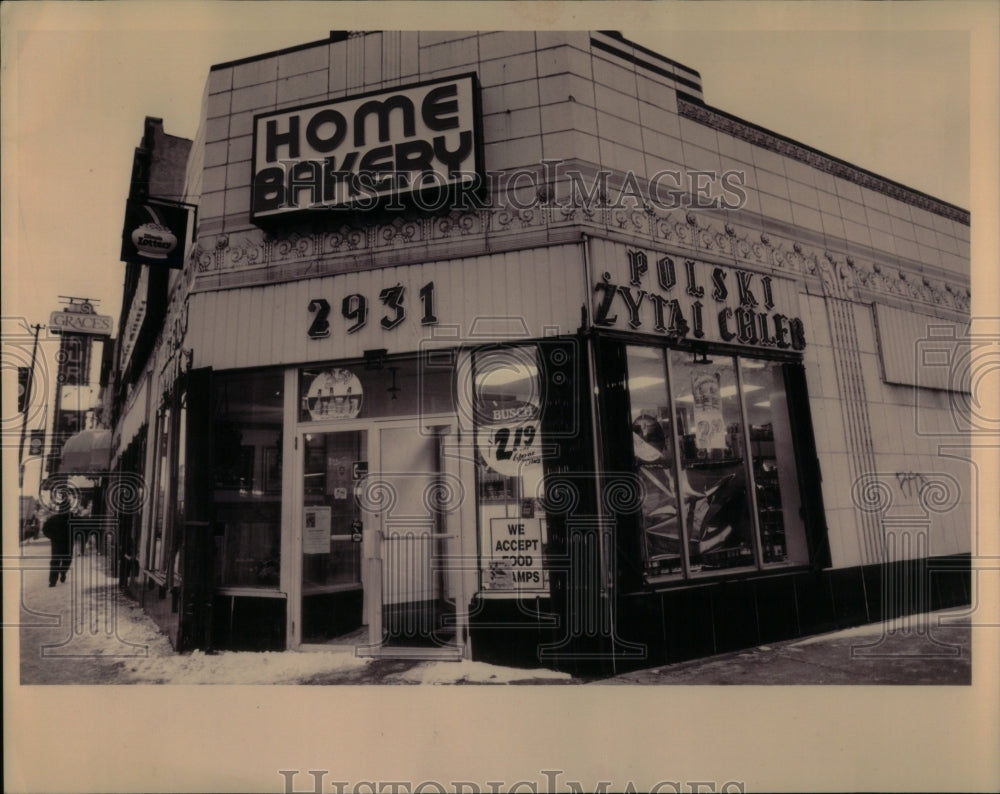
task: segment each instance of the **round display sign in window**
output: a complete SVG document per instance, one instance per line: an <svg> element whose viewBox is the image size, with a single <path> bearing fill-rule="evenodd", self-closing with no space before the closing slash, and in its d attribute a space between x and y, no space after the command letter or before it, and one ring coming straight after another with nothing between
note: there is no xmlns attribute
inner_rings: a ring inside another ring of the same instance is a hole
<svg viewBox="0 0 1000 794"><path fill-rule="evenodd" d="M361 382L355 374L345 369L332 369L316 376L310 385L306 398L307 408L313 420L350 419L357 417L361 411L363 394Z"/></svg>
<svg viewBox="0 0 1000 794"><path fill-rule="evenodd" d="M506 477L524 477L524 490L534 496L542 477L542 458L539 411L537 405L524 401L512 401L511 403L486 406L485 417L491 422L480 427L477 433L477 442L480 454L489 468Z"/></svg>

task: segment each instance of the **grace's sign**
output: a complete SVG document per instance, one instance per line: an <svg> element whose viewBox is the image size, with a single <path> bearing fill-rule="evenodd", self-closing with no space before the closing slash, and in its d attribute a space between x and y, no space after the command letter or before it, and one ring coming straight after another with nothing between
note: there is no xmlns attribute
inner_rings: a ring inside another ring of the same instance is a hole
<svg viewBox="0 0 1000 794"><path fill-rule="evenodd" d="M474 184L481 170L481 140L476 75L469 74L255 116L252 173L252 219L256 222L304 210L330 208L368 209L393 197Z"/></svg>
<svg viewBox="0 0 1000 794"><path fill-rule="evenodd" d="M621 328L660 334L676 339L684 338L799 351L806 347L804 324L796 315L798 296L792 281L737 268L724 267L687 258L648 253L616 244L607 244L608 253L621 253L619 261L595 259L599 276L593 294L593 324L598 327Z"/></svg>
<svg viewBox="0 0 1000 794"><path fill-rule="evenodd" d="M50 314L49 325L54 333L78 334L102 336L108 336L112 333L113 317L90 313L63 311L57 311Z"/></svg>

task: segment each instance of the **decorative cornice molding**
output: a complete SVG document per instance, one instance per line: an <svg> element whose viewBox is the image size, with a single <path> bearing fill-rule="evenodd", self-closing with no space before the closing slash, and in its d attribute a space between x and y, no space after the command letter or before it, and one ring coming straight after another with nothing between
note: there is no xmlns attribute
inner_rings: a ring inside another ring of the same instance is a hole
<svg viewBox="0 0 1000 794"><path fill-rule="evenodd" d="M302 228L271 232L253 228L200 238L188 258L195 290L264 283L459 257L483 255L522 247L566 243L585 233L624 239L636 245L651 245L717 261L760 268L822 283L825 294L860 300L863 296L883 294L967 315L972 297L967 282L934 277L892 261L862 258L791 237L688 210L659 213L649 208L608 208L566 204L548 204L525 209L455 210L444 216L400 216L383 223L345 224L322 230Z"/></svg>
<svg viewBox="0 0 1000 794"><path fill-rule="evenodd" d="M677 99L679 115L721 131L759 147L796 160L831 175L894 198L902 202L955 221L966 226L970 226L970 212L874 174L734 117L696 101L690 100L679 94Z"/></svg>

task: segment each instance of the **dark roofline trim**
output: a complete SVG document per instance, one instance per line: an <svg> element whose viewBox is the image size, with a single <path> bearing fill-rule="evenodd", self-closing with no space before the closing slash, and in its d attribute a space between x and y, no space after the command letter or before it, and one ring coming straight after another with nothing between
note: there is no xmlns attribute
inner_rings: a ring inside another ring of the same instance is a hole
<svg viewBox="0 0 1000 794"><path fill-rule="evenodd" d="M346 40L350 34L345 31L331 31L327 39L296 45L282 49L243 58L210 66L210 71L214 71L239 66L319 46Z"/></svg>
<svg viewBox="0 0 1000 794"><path fill-rule="evenodd" d="M677 98L679 115L722 131L755 145L806 164L819 170L889 196L909 205L917 207L965 225L970 226L970 214L967 210L887 178L730 114L707 105L697 98L678 91Z"/></svg>
<svg viewBox="0 0 1000 794"><path fill-rule="evenodd" d="M255 55L218 64L212 65L210 71L225 69L319 46L346 40L350 34L346 31L331 31L329 38ZM698 71L627 39L619 31L598 31L599 33L629 46L646 55L683 71L700 80L701 76ZM637 64L642 65L658 74L672 78L689 87L700 90L701 86L675 74L666 72L627 53L622 52L597 41L592 38L591 42L604 49Z"/></svg>
<svg viewBox="0 0 1000 794"><path fill-rule="evenodd" d="M592 47L606 52L642 68L646 69L677 83L698 91L703 90L699 84L664 69L611 46L591 36L590 42Z"/></svg>
<svg viewBox="0 0 1000 794"><path fill-rule="evenodd" d="M669 64L676 68L682 69L700 80L701 76L698 71L632 41L626 38L618 31L611 31L603 30L598 32L625 44L651 57Z"/></svg>

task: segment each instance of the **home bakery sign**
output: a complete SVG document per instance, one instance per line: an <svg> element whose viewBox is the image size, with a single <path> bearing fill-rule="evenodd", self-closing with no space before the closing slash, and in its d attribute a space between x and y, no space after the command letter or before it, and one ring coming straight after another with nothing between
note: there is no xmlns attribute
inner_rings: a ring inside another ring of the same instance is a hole
<svg viewBox="0 0 1000 794"><path fill-rule="evenodd" d="M795 351L803 350L806 345L803 321L797 316L798 295L793 281L738 268L725 267L680 256L659 254L604 241L595 241L594 270L596 275L592 297L592 316L594 326L653 333L673 338L728 343Z"/></svg>
<svg viewBox="0 0 1000 794"><path fill-rule="evenodd" d="M261 222L304 210L327 209L369 209L377 205L400 209L390 200L406 196L421 207L420 197L446 195L451 189L478 184L482 169L480 121L476 75L468 74L254 116L252 220Z"/></svg>

